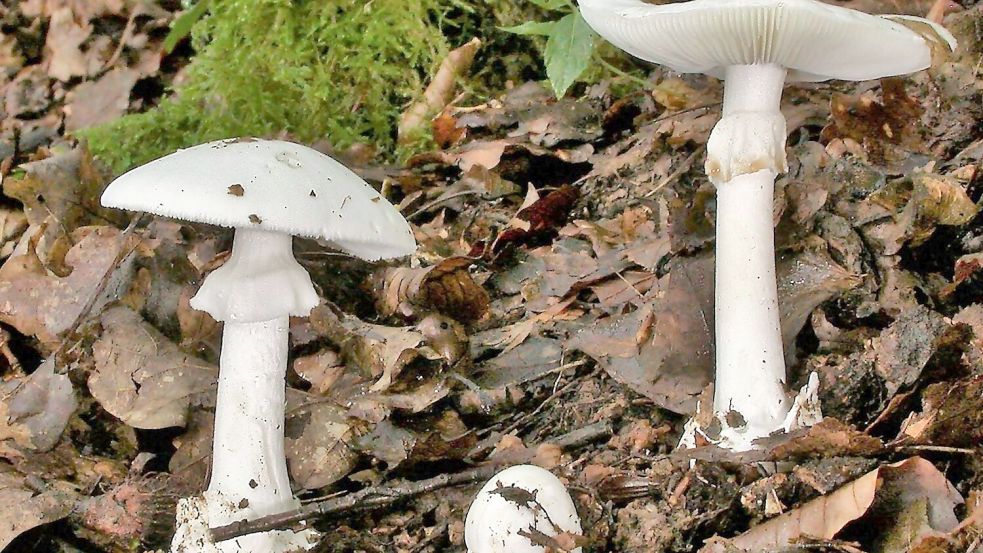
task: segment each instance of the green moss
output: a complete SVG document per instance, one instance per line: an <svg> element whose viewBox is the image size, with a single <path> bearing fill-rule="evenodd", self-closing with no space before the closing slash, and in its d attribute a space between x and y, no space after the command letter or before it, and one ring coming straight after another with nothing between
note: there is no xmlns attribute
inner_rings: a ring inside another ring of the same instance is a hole
<svg viewBox="0 0 983 553"><path fill-rule="evenodd" d="M238 135L269 135L285 131L297 139L308 141L324 138L341 147L357 141L372 141L387 149L393 142L393 123L403 105L423 89L423 81L450 47L442 31L450 2L435 0L343 0L327 2L320 0L212 0L209 14L197 23L192 32L195 55L184 86L157 108L83 133L94 151L118 170L181 147L212 139Z"/></svg>
<svg viewBox="0 0 983 553"><path fill-rule="evenodd" d="M299 142L326 139L340 149L357 142L373 143L384 157L394 157L396 123L407 104L422 93L430 76L450 49L479 35L486 43L475 63L476 73L464 87L479 97L490 91L501 91L506 79L541 78L539 57L526 39L495 30L499 26L541 17L532 3L496 0L211 0L209 13L192 27L192 44L195 52L183 85L155 108L79 134L88 140L92 151L117 172L186 146L230 136L270 136L285 132ZM426 136L415 144L426 145Z"/></svg>

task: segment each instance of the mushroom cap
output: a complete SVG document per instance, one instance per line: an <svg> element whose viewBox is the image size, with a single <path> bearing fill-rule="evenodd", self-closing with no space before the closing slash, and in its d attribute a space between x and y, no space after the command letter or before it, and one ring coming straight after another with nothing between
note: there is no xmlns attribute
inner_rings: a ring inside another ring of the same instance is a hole
<svg viewBox="0 0 983 553"><path fill-rule="evenodd" d="M465 540L469 553L542 553L546 551L544 547L535 544L527 537L518 532L534 528L551 537L557 535L553 524L563 532L582 533L579 517L572 500L562 482L549 471L533 465L519 465L503 470L490 479L480 490L468 510L465 525ZM533 505L526 501L530 498L536 499ZM576 548L573 553L579 553L582 549Z"/></svg>
<svg viewBox="0 0 983 553"><path fill-rule="evenodd" d="M271 231L326 240L352 255L371 260L409 255L417 248L410 226L394 207L366 182L339 162L311 148L285 141L242 138L221 140L183 149L129 171L112 182L102 196L101 205L228 227Z"/></svg>
<svg viewBox="0 0 983 553"><path fill-rule="evenodd" d="M722 79L726 67L731 65L774 64L788 68L787 81L866 80L910 73L929 67L932 60L932 48L927 39L905 24L924 24L925 31L934 31L936 42L945 41L950 50L955 49L955 39L941 26L920 18L876 16L811 0L693 0L689 2L655 5L638 0L580 0L580 11L587 23L604 38L634 56L686 73L705 73Z"/></svg>

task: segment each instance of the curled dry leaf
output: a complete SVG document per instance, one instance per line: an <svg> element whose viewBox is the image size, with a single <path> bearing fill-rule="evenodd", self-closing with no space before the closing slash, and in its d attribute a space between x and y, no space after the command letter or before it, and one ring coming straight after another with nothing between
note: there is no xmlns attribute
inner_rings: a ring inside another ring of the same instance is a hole
<svg viewBox="0 0 983 553"><path fill-rule="evenodd" d="M4 383L2 387L3 396L0 400L0 440L12 439L18 446L43 452L51 449L57 444L69 420L79 405L71 382L67 376L55 374L53 359L49 358L36 370L28 376L13 379Z"/></svg>
<svg viewBox="0 0 983 553"><path fill-rule="evenodd" d="M77 495L69 484L61 482L52 482L40 491L27 486L25 477L15 472L7 470L0 472L0 505L3 505L3 521L0 525L0 550L4 550L19 535L39 526L57 521L69 515L75 506Z"/></svg>
<svg viewBox="0 0 983 553"><path fill-rule="evenodd" d="M417 327L391 327L366 323L355 317L342 312L332 304L323 304L311 311L310 320L313 328L333 342L338 348L347 362L361 369L365 375L377 379L370 391L379 392L387 390L404 368L418 358L442 362L449 366L458 363L467 352L466 334L459 324L448 318L437 315L426 316Z"/></svg>
<svg viewBox="0 0 983 553"><path fill-rule="evenodd" d="M110 227L82 227L71 234L73 244L62 261L72 272L62 278L48 271L35 252L35 243L26 244L26 251L10 258L0 269L0 320L15 327L22 333L35 336L49 347L57 341L60 334L70 330L89 305L94 295L101 293L92 306L91 313L96 313L110 301L122 296L129 284L140 239L134 235L124 236L117 229Z"/></svg>
<svg viewBox="0 0 983 553"><path fill-rule="evenodd" d="M942 473L929 462L918 456L874 470L828 495L817 498L791 511L762 524L728 542L744 551L762 551L778 549L801 537L833 539L849 524L868 516L877 521L891 521L898 525L911 522L896 518L912 505L921 505L924 510L923 526L908 528L920 534L935 531L951 531L959 524L953 509L964 500ZM718 544L703 551L726 551ZM893 528L882 528L886 536Z"/></svg>
<svg viewBox="0 0 983 553"><path fill-rule="evenodd" d="M944 382L931 385L924 392L922 400L922 412L910 416L902 427L900 436L905 442L909 442L955 447L974 447L983 442L983 377L978 376L954 382Z"/></svg>
<svg viewBox="0 0 983 553"><path fill-rule="evenodd" d="M427 116L444 109L451 101L459 77L467 73L482 42L477 38L473 38L470 42L451 51L441 63L431 82L426 89L422 98L414 103L403 113L398 126L398 140L401 145L411 141L416 133L420 131L426 124Z"/></svg>
<svg viewBox="0 0 983 553"><path fill-rule="evenodd" d="M452 256L431 267L415 269L402 267L380 269L369 278L368 286L376 299L376 308L380 315L387 317L397 313L412 318L420 309L437 312L467 323L476 321L487 313L490 301L486 290L474 281L468 269L473 263L472 259Z"/></svg>
<svg viewBox="0 0 983 553"><path fill-rule="evenodd" d="M3 190L4 194L21 202L30 225L38 227L48 223L42 243L42 251L38 252L42 259L46 258L46 252L51 243L85 224L118 220L119 214L103 208L98 201L108 176L99 170L89 152L82 146L65 152L57 153L44 158L21 165L24 175L20 178L8 177L3 179Z"/></svg>
<svg viewBox="0 0 983 553"><path fill-rule="evenodd" d="M154 429L186 425L190 406L206 405L212 400L218 372L216 367L182 352L162 334L127 307L115 307L102 314L103 333L93 346L95 367L88 380L89 389L93 396L109 413L135 428Z"/></svg>
<svg viewBox="0 0 983 553"><path fill-rule="evenodd" d="M500 234L496 240L493 249L496 253L501 251L507 246L513 244L517 245L537 242L553 236L566 221L567 217L579 198L580 192L575 188L569 185L565 185L543 196L518 211L509 228Z"/></svg>

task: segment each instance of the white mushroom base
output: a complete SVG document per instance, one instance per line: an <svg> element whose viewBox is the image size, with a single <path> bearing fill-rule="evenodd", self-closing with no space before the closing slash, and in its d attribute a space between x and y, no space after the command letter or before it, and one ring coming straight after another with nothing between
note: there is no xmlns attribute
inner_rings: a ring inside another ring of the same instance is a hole
<svg viewBox="0 0 983 553"><path fill-rule="evenodd" d="M213 542L209 532L210 520L227 521L243 517L243 510L237 508L232 501L223 499L220 493L206 491L203 495L179 500L176 511L177 521L176 532L171 543L171 553L287 553L311 550L316 545L319 534L311 529L298 532L288 531L274 531L248 535L217 543Z"/></svg>
<svg viewBox="0 0 983 553"><path fill-rule="evenodd" d="M728 423L730 413L718 411L714 413L710 423L715 429L712 433L698 422L701 405L697 407L698 415L691 419L685 424L683 434L678 445L678 449L689 449L697 447L699 443L709 443L719 447L739 451L758 449L754 441L778 432L788 433L817 424L823 417L818 394L819 382L818 375L812 372L808 381L791 401L791 408L781 424L771 428L757 427L749 425L733 426ZM719 427L719 432L715 428Z"/></svg>

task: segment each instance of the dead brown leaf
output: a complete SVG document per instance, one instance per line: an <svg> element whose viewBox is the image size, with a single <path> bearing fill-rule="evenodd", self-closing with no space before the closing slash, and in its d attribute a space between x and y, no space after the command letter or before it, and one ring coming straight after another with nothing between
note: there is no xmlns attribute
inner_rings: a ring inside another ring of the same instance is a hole
<svg viewBox="0 0 983 553"><path fill-rule="evenodd" d="M32 449L43 452L51 449L57 444L71 417L77 408L78 403L72 383L66 375L55 375L53 359L49 359L28 376L13 379L3 383L0 405L0 440L12 439L19 447Z"/></svg>
<svg viewBox="0 0 983 553"><path fill-rule="evenodd" d="M104 333L93 346L95 368L88 380L89 389L93 396L109 413L136 428L154 429L186 425L190 406L200 406L212 403L218 372L216 367L181 352L176 346L129 308L117 307L104 312L101 318Z"/></svg>
<svg viewBox="0 0 983 553"><path fill-rule="evenodd" d="M67 98L65 127L67 131L73 131L94 126L112 121L126 113L129 107L130 94L139 77L135 70L116 68L103 75L98 79L81 84L68 94Z"/></svg>
<svg viewBox="0 0 983 553"><path fill-rule="evenodd" d="M111 227L82 227L71 234L74 244L64 257L64 265L72 270L68 276L60 277L46 270L32 249L9 259L0 269L0 319L28 335L33 335L46 344L55 344L60 334L71 329L97 292L104 278L109 280L92 308L92 313L98 313L102 307L125 292L133 269L135 253L140 243L139 237L131 235L123 239L119 230Z"/></svg>
<svg viewBox="0 0 983 553"><path fill-rule="evenodd" d="M3 523L0 527L0 549L6 548L17 536L34 528L57 521L70 515L78 496L67 483L55 483L43 491L39 491L26 486L24 477L12 471L6 470L0 473L0 505L3 505Z"/></svg>
<svg viewBox="0 0 983 553"><path fill-rule="evenodd" d="M809 502L787 513L758 526L731 540L732 544L746 551L772 550L784 546L800 536L832 540L849 524L863 519L868 514L882 515L881 510L898 514L905 508L917 502L923 502L931 512L928 530L950 531L959 523L953 511L964 500L942 474L929 462L916 456L907 460L882 467L869 473L832 493Z"/></svg>

